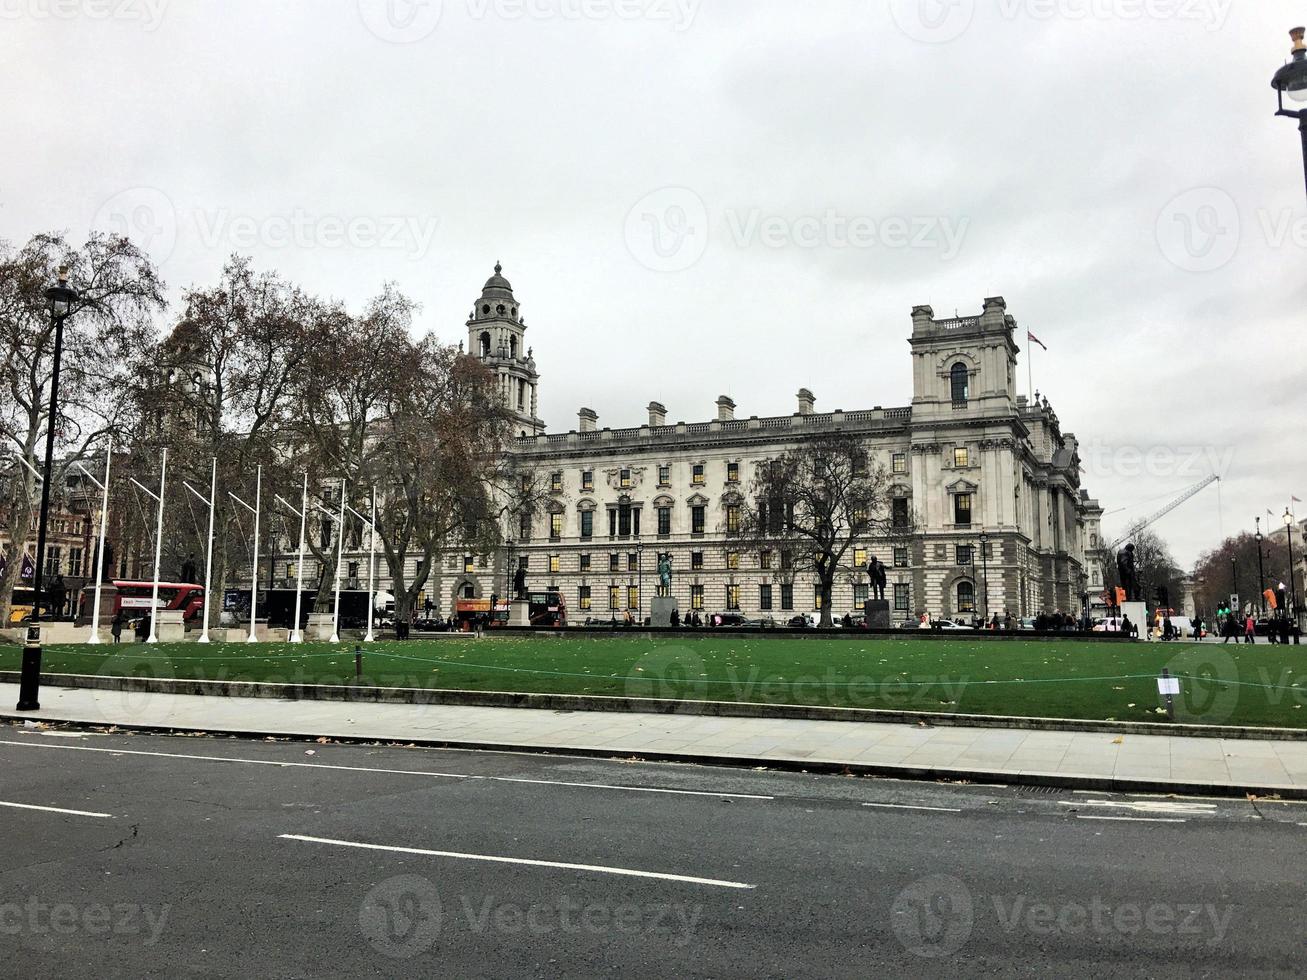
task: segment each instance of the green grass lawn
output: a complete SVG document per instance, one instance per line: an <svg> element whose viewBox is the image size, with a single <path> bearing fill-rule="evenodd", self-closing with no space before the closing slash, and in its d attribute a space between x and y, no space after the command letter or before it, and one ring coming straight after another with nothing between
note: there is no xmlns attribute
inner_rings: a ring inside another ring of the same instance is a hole
<svg viewBox="0 0 1307 980"><path fill-rule="evenodd" d="M367 683L389 686L699 699L1115 720L1162 720L1155 680L1164 665L1182 679L1182 693L1176 700L1177 721L1307 727L1307 647L1048 641L905 639L869 635L853 639L700 634L668 637L494 637L364 644L364 676ZM49 672L338 684L353 679L353 642L339 644L124 644L118 647L55 645L45 650L43 666ZM20 648L0 645L0 669L18 669Z"/></svg>

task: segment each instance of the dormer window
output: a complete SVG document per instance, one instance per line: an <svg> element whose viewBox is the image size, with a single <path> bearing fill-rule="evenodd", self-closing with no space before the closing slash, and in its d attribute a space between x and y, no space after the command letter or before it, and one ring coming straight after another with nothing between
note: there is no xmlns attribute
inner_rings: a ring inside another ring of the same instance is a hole
<svg viewBox="0 0 1307 980"><path fill-rule="evenodd" d="M954 364L950 370L950 380L952 401L955 406L965 405L968 401L969 391L969 373L965 364L959 362Z"/></svg>
<svg viewBox="0 0 1307 980"><path fill-rule="evenodd" d="M484 304L482 307L482 314L487 316L490 312L490 308L489 304Z"/></svg>
<svg viewBox="0 0 1307 980"><path fill-rule="evenodd" d="M498 304L496 308L497 314L502 315L505 313L506 309L503 304Z"/></svg>

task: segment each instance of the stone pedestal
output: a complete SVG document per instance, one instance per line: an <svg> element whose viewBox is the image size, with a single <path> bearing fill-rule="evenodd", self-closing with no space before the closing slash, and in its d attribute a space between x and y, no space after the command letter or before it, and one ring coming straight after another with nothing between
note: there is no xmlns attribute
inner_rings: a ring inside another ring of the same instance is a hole
<svg viewBox="0 0 1307 980"><path fill-rule="evenodd" d="M868 628L891 628L892 624L889 601L882 599L869 599L864 602L864 614Z"/></svg>
<svg viewBox="0 0 1307 980"><path fill-rule="evenodd" d="M334 616L332 612L309 612L305 634L305 639L309 641L328 641L333 633L333 626Z"/></svg>
<svg viewBox="0 0 1307 980"><path fill-rule="evenodd" d="M525 599L514 600L510 603L509 622L509 627L530 627L530 617L529 602Z"/></svg>
<svg viewBox="0 0 1307 980"><path fill-rule="evenodd" d="M1120 610L1121 617L1128 618L1137 630L1139 638L1144 640L1149 639L1149 631L1151 624L1148 617L1146 604L1141 601L1121 603Z"/></svg>
<svg viewBox="0 0 1307 980"><path fill-rule="evenodd" d="M677 608L677 602L673 596L653 596L651 602L651 614L650 627L671 627L671 612Z"/></svg>
<svg viewBox="0 0 1307 980"><path fill-rule="evenodd" d="M159 610L156 615L155 628L156 639L160 642L172 642L184 640L185 636L184 614L182 610Z"/></svg>

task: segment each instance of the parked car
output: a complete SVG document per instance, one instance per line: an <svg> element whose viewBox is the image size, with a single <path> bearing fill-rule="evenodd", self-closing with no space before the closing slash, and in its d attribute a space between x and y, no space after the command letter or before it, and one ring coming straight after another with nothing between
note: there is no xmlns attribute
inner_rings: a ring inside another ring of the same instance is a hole
<svg viewBox="0 0 1307 980"><path fill-rule="evenodd" d="M791 618L786 624L789 628L812 628L816 625L812 617L805 614L798 614Z"/></svg>
<svg viewBox="0 0 1307 980"><path fill-rule="evenodd" d="M773 617L769 616L765 616L759 618L746 620L744 625L752 628L767 629L774 629L779 625Z"/></svg>
<svg viewBox="0 0 1307 980"><path fill-rule="evenodd" d="M969 624L965 624L960 622L944 619L933 621L932 625L938 629L948 631L974 631L975 627Z"/></svg>

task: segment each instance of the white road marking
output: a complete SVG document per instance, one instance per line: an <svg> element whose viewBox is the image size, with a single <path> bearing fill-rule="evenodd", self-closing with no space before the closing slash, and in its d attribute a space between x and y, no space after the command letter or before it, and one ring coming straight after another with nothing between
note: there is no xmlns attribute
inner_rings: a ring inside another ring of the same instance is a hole
<svg viewBox="0 0 1307 980"><path fill-rule="evenodd" d="M541 867L594 872L608 874L648 878L739 889L755 889L755 885L730 881L614 867L509 857L376 844L282 833L281 839L399 853Z"/></svg>
<svg viewBox="0 0 1307 980"><path fill-rule="evenodd" d="M962 812L960 808L941 807L933 806L890 803L874 802L863 802L861 806L932 811L945 812Z"/></svg>
<svg viewBox="0 0 1307 980"><path fill-rule="evenodd" d="M1114 815L1093 815L1079 814L1077 819L1135 822L1185 823L1186 819L1174 818L1146 817L1137 817Z"/></svg>
<svg viewBox="0 0 1307 980"><path fill-rule="evenodd" d="M97 747L15 742L0 739L0 745L62 749L115 754L269 766L309 768L341 771L407 775L440 778L509 782L622 791L744 799L773 800L773 796L616 785L465 774L430 771L421 771L314 763L208 756L202 755Z"/></svg>
<svg viewBox="0 0 1307 980"><path fill-rule="evenodd" d="M0 806L80 816L99 818L112 818L113 815L108 813L85 811L13 802L0 801Z"/></svg>
<svg viewBox="0 0 1307 980"><path fill-rule="evenodd" d="M1060 805L1078 807L1114 807L1127 809L1140 813L1172 813L1199 816L1214 816L1217 804L1171 800L1124 800L1120 801L1097 799L1075 801L1058 801Z"/></svg>

